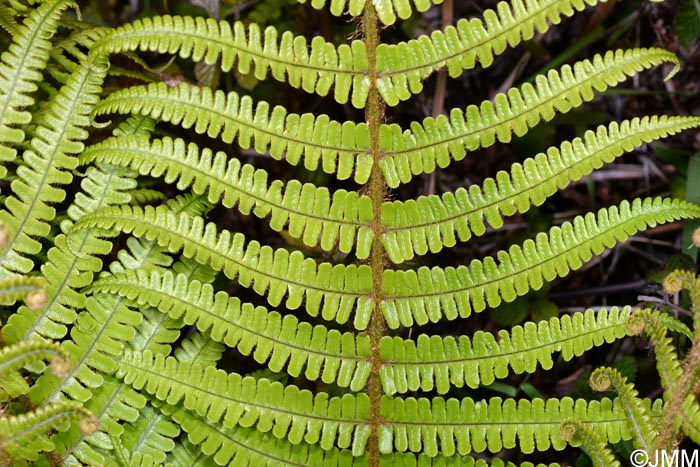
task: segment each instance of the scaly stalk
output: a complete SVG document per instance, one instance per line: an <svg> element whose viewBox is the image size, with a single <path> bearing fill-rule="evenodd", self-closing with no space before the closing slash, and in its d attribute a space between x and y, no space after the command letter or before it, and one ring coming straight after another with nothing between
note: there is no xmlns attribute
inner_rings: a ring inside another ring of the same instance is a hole
<svg viewBox="0 0 700 467"><path fill-rule="evenodd" d="M365 117L369 130L371 155L374 162L369 182L369 193L373 208L372 230L374 235L370 259L370 265L372 269L374 306L369 325L370 346L372 350L370 360L371 370L368 386L370 401L370 421L371 433L367 448L369 467L379 467L380 457L378 434L382 422L381 411L382 388L380 378L381 360L379 350L380 341L385 331L385 323L380 306L382 295L382 282L385 260L385 251L380 240L383 229L382 216L382 206L386 185L379 165L381 154L379 142L380 126L382 122L384 103L379 94L377 86L378 77L376 52L379 41L379 32L376 13L372 3L368 1L365 6L364 19L364 35L368 64L368 76L370 83L365 111Z"/></svg>

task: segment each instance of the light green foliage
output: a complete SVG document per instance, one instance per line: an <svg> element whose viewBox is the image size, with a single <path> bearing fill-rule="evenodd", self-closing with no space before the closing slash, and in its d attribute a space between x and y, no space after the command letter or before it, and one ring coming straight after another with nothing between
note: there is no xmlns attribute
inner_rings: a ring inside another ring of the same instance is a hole
<svg viewBox="0 0 700 467"><path fill-rule="evenodd" d="M388 200L384 193L498 143L504 143L584 103L639 72L661 64L680 64L672 53L656 48L613 51L561 67L483 103L403 126L382 122L380 110L422 93L424 79L443 67L454 78L470 68L491 66L496 56L597 1L567 0L514 0L425 37L389 45L377 42L376 19L387 26L442 2L423 0L311 0L310 7L362 18L359 39L338 45L250 23L167 16L141 19L115 29L81 27L70 33L58 28L68 0L46 0L31 8L20 2L4 1L0 13L11 44L0 62L0 161L10 181L0 214L0 302L3 312L0 396L9 409L0 414L0 464L28 465L151 466L512 466L491 455L509 449L530 453L583 444L597 465L616 465L608 445L627 439L646 449L671 444L681 432L698 441L700 412L695 398L686 396L698 376L689 375L666 332L678 331L698 342L698 333L664 313L627 307L593 310L474 335L428 335L425 327L413 338L400 337L399 328L470 318L568 275L599 254L640 231L673 220L700 217L699 205L663 198L632 199L579 217L480 259L465 259L460 267L414 266L416 261L503 226L505 218L543 204L551 195L636 147L699 125L700 117L651 116L610 123L520 162L475 186L413 199ZM654 344L666 393L661 400L644 400L615 370L597 370L616 391L600 400L484 397L474 390L514 375L528 375L643 330ZM111 66L112 55L124 54L145 67L144 50L279 82L367 110L365 122L337 121L322 113L297 112L245 95L187 83L152 82L156 74ZM226 209L261 219L290 242L265 246L219 218ZM231 144L271 156L267 163L293 167L284 182L256 162L239 160L226 150ZM298 166L345 182L341 190L295 179ZM147 82L121 89L108 74ZM229 358L231 349L248 358L247 366ZM676 282L697 292L692 276ZM111 136L99 121L114 118ZM691 349L686 360L700 362Z"/></svg>

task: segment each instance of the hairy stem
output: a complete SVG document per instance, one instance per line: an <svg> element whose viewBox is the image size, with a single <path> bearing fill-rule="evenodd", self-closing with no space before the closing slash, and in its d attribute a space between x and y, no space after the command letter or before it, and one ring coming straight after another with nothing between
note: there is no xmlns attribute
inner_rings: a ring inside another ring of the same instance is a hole
<svg viewBox="0 0 700 467"><path fill-rule="evenodd" d="M385 184L379 164L381 157L379 141L379 133L383 115L383 103L377 88L378 75L376 63L377 58L376 51L379 41L379 32L376 12L371 2L366 2L364 17L364 39L366 47L368 63L368 75L370 84L365 114L370 136L370 151L374 162L369 183L369 191L373 209L372 229L374 236L370 259L370 264L372 269L374 306L369 325L369 336L372 350L370 360L371 370L368 386L370 401L370 420L371 434L367 447L369 467L378 467L380 462L379 442L378 435L381 422L381 403L382 389L379 375L381 367L379 344L385 330L385 324L380 305L382 297L382 278L384 270L385 254L383 246L380 240L383 228L381 207L384 200Z"/></svg>

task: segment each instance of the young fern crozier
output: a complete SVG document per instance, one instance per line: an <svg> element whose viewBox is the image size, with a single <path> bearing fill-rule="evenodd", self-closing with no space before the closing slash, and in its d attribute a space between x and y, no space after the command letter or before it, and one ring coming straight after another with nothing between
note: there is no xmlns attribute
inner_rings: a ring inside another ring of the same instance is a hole
<svg viewBox="0 0 700 467"><path fill-rule="evenodd" d="M24 395L15 415L21 424L0 420L0 455L21 465L238 466L384 466L503 465L502 459L480 454L514 448L523 453L564 449L569 441L599 448L597 459L613 462L605 444L629 439L647 449L659 440L655 434L634 431L638 413L646 421L671 420L668 408L695 404L676 396L659 401L643 400L614 373L607 373L619 395L598 400L487 398L470 391L510 375L552 369L555 357L565 361L640 330L629 323L644 318L665 327L668 320L627 307L589 310L493 333L479 331L472 335L400 337L399 328L461 319L511 301L581 267L593 257L646 228L674 220L700 217L700 207L684 201L656 198L636 199L586 214L487 257L456 267L414 267L416 259L467 242L503 225L505 217L524 212L635 147L700 125L700 117L649 116L604 125L495 174L480 185L413 199L388 200L386 193L424 174L447 168L478 150L523 135L641 71L662 64L680 65L674 54L656 47L614 51L559 68L482 103L402 127L384 122L394 106L422 92L422 80L443 67L453 78L476 66L489 67L497 55L598 1L515 0L419 39L391 44L381 43L381 29L441 2L424 0L313 0L308 7L361 18L358 39L340 45L242 22L171 16L141 19L117 28L84 28L53 44L62 11L73 3L63 0L45 0L29 12L8 1L4 10L25 18L21 24L6 21L12 44L1 60L0 158L13 178L0 217L7 232L0 256L0 303L9 307L35 289L45 294L40 305L7 310L1 333L10 350L0 353L0 369L16 353L41 353L8 369L18 382L26 370L41 371L44 352L57 351L71 362L58 375L46 372L4 400ZM134 57L141 50L170 55L286 84L364 110L364 122L337 121L324 114L294 112L248 96L195 84L148 83L104 92L102 86L111 73L149 81L154 76L108 65L116 53ZM268 171L221 149L231 144L271 156L273 164L297 166L345 181L345 190L274 178ZM216 205L258 218L291 240L288 246L265 245L205 216ZM259 369L231 368L220 361L228 348L253 358ZM20 448L15 435L27 427L43 431L39 441ZM696 409L681 427L691 438L697 432ZM681 379L677 362L667 361L666 382ZM98 122L106 118L116 121L110 136ZM153 187L170 184L171 199ZM37 91L43 71L52 78ZM309 248L328 253L312 258Z"/></svg>

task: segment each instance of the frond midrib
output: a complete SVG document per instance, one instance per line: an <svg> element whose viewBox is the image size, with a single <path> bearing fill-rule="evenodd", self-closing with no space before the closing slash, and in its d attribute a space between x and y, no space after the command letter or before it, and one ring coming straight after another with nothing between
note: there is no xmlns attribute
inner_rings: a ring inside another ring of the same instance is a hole
<svg viewBox="0 0 700 467"><path fill-rule="evenodd" d="M130 92L125 98L120 93L116 98L128 101L131 110L135 102L140 101L163 103L167 106L178 105L190 107L210 115L215 115L226 121L232 122L239 127L248 128L274 139L282 139L291 143L321 151L333 151L337 153L352 153L356 155L362 153L367 153L367 149L353 147L349 148L330 145L317 144L314 139L300 139L278 133L256 126L251 122L234 118L229 114L218 111L215 107L208 107L201 105L199 101L193 104L190 99L183 102L182 100L174 101L170 99L160 99L150 94L134 95ZM103 110L106 104L117 107L119 104L113 104L114 99L112 94L95 106L95 114L101 114L107 113ZM125 89L129 91L136 89L143 89L147 91L153 88L160 88L162 83L156 83L145 86L138 86ZM197 89L196 95L201 98L202 92L208 88L191 87L187 94L192 95L191 89ZM210 90L213 99L218 92L226 97L226 101L231 94L239 95L234 92L226 93ZM288 113L285 117L286 121L292 114L300 117L305 114ZM262 103L266 101L258 101L254 110ZM140 114L145 114L142 110L138 110ZM314 120L318 120L318 116L314 116ZM362 123L354 123L357 127Z"/></svg>
<svg viewBox="0 0 700 467"><path fill-rule="evenodd" d="M187 172L190 173L196 172L195 178L213 179L218 183L242 194L246 197L254 199L257 206L266 204L301 217L314 220L320 222L325 225L330 224L335 224L339 226L352 226L358 229L362 227L369 227L370 225L359 220L355 221L343 217L343 219L335 219L325 216L318 215L311 211L304 211L285 206L280 203L275 203L258 195L254 192L236 186L224 178L218 177L216 173L211 173L205 172L196 165L188 164L184 161L170 159L158 152L151 152L143 151L139 148L137 149L131 148L124 149L124 152L138 155L144 157L156 158L163 161L180 166L186 169L183 173ZM314 186L315 192L318 192L321 188ZM202 193L197 193L193 190L196 194L203 194L209 189L205 189ZM109 162L119 164L119 160ZM329 193L330 200L334 197ZM245 164L241 164L241 171L244 165ZM272 183L268 183L268 189ZM213 150L212 156L216 155ZM357 202L359 203L360 195ZM177 140L173 139L173 143ZM193 181L190 185L194 185Z"/></svg>
<svg viewBox="0 0 700 467"><path fill-rule="evenodd" d="M442 139L438 142L429 143L422 145L417 145L406 149L382 151L383 159L392 158L406 154L423 151L434 147L438 145L443 145L465 139L472 135L482 132L493 130L506 124L511 123L516 120L527 114L533 114L543 107L550 105L561 98L562 95L570 92L572 88L564 86L559 92L548 97L540 102L535 106L528 105L526 109L503 120L499 119L497 123L485 126L481 126L465 133ZM598 71L594 66L595 73L582 81L576 83L574 89L580 88L597 79L602 75L609 73L611 69L618 69L628 64L630 60L625 60L612 68L602 68ZM587 63L594 64L588 60L579 63ZM647 50L662 51L661 49L645 49ZM606 82L605 84L606 88L611 86ZM495 98L487 102L495 102ZM500 93L508 97L507 93ZM624 57L633 59L636 57Z"/></svg>
<svg viewBox="0 0 700 467"><path fill-rule="evenodd" d="M221 399L245 406L254 407L259 410L261 415L270 412L290 415L294 418L302 418L325 422L330 421L345 424L352 424L356 426L367 424L369 420L363 419L321 417L312 412L305 413L292 411L282 405L275 407L271 405L262 405L252 398L248 400L234 399L230 394L218 393L212 391L208 388L204 388L197 384L182 380L178 380L169 376L164 376L160 373L153 371L150 367L146 368L121 361L119 365L123 367L127 367L152 376L163 378L175 382L179 385L187 387L191 391L188 393L201 393L213 399ZM336 396L334 397L329 397L328 401L332 400L340 397ZM314 393L314 399L322 392ZM293 385L285 385L285 388L290 387L296 387ZM353 394L353 400L357 400ZM241 379L245 378L241 374ZM236 422L237 427L240 424Z"/></svg>
<svg viewBox="0 0 700 467"><path fill-rule="evenodd" d="M322 356L324 358L339 358L345 360L357 362L363 362L368 360L368 358L356 355L321 353L310 348L300 346L295 343L285 341L255 332L232 321L227 321L239 329L248 332L268 341L276 343L286 347L301 351L306 355L311 354ZM145 284L135 284L132 282L118 280L118 276L114 275L105 278L101 278L92 285L88 287L88 290L103 287L108 288L113 285L124 285L129 286L130 290L139 290L154 291ZM201 307L192 302L187 302L183 300L178 296L166 293L162 291L158 291L159 294L165 295L172 300L187 306L188 309L196 308L203 314L220 319L222 318L209 309ZM363 333L355 334L355 339L357 343L357 337L363 335ZM129 301L139 303L138 300L127 300Z"/></svg>
<svg viewBox="0 0 700 467"><path fill-rule="evenodd" d="M14 251L14 246L19 239L25 234L24 227L31 220L36 220L35 216L30 218L29 214L33 212L35 206L40 203L45 203L40 194L47 185L46 181L52 169L61 170L53 165L54 159L64 153L60 150L61 146L61 142L65 141L64 137L69 128L73 126L71 121L75 115L75 110L80 100L79 98L71 99L70 112L66 113L71 117L61 126L58 136L54 136L55 143L48 158L33 149L26 149L32 151L43 163L41 179L39 185L39 191L31 199L30 203L26 204L26 212L18 225L18 229L7 244L0 258L0 264L2 264L9 254ZM78 97L89 84L88 73L81 79L75 96ZM36 174L36 169L31 166L31 170ZM24 200L19 201L24 205ZM37 135L35 138L43 138Z"/></svg>
<svg viewBox="0 0 700 467"><path fill-rule="evenodd" d="M490 202L476 206L470 210L440 218L437 222L422 222L414 223L408 226L386 226L383 230L387 233L399 232L419 228L426 228L435 225L451 222L461 218L465 218L479 211L485 211L490 208L522 196L524 194L536 189L540 186L556 180L563 172L560 170L539 181L538 185L532 186L521 192L515 192L505 197L495 197ZM643 129L628 135L621 139L608 139L608 144L600 148L596 148L595 153L601 153L606 151L613 146L622 145L629 140L638 139L639 136L647 133L648 129ZM564 171L575 171L576 168L589 162L590 156L575 162L574 164L564 167ZM406 204L399 200L398 202L386 202L385 205L398 204ZM429 196L420 196L419 198L429 198ZM490 177L495 182L496 178ZM545 152L540 154L547 156ZM668 123L673 123L670 119ZM525 166L521 162L520 166Z"/></svg>
<svg viewBox="0 0 700 467"><path fill-rule="evenodd" d="M476 287L481 288L485 288L492 284L504 282L513 277L541 266L546 263L555 262L561 258L567 256L570 252L568 249L551 256L545 255L544 258L536 263L529 262L527 269L516 270L489 280L480 281ZM475 285L467 285L467 286L444 291L427 292L418 294L396 295L392 295L384 293L385 300L390 302L399 300L404 301L419 298L424 298L440 296L448 294L454 294L466 291L475 288ZM630 224L634 224L635 218L631 217L621 223L612 225L591 236L587 235L584 243L588 244L592 243L608 234L611 230L620 228ZM662 205L658 206L651 206L657 208L665 206ZM502 263L498 263L500 268ZM632 206L630 202L630 210Z"/></svg>
<svg viewBox="0 0 700 467"><path fill-rule="evenodd" d="M147 222L142 218L124 215L121 211L117 214L111 212L104 218L116 225L115 220L121 219L133 222L137 222L150 225L149 232L160 231L181 239L185 243L196 243L198 251L204 250L209 253L210 258L218 257L226 259L225 261L233 263L241 270L251 271L255 275L263 276L272 282L279 280L283 280L286 284L291 284L298 287L303 290L310 289L324 296L328 294L336 294L341 296L352 297L356 300L366 296L367 292L354 292L343 290L337 290L325 289L314 284L306 284L289 277L282 279L266 272L252 267L240 261L233 259L218 251L208 244L183 237L180 233L169 230L164 226L149 222ZM161 236L156 235L153 239L161 246L166 246L170 243L167 239L163 241ZM98 210L95 215L86 216L92 222L98 222L101 213ZM185 255L183 250L183 256L194 259L197 255L197 251L190 255ZM143 235L148 238L152 235L147 234ZM79 221L76 226L81 223Z"/></svg>
<svg viewBox="0 0 700 467"><path fill-rule="evenodd" d="M254 61L263 60L280 64L288 68L298 68L313 71L320 75L321 74L345 75L353 77L358 76L364 76L364 70L344 70L340 68L325 68L318 66L314 66L309 63L305 63L284 59L279 56L272 55L268 56L261 53L254 48L244 48L235 44L234 42L226 42L207 36L203 38L201 35L193 34L186 31L176 31L162 28L156 30L155 34L160 38L169 36L173 36L179 38L185 37L195 42L200 41L210 42L215 44L222 50L229 48L236 50L237 56L242 52L253 57ZM122 28L116 32L108 35L98 42L93 50L99 52L105 48L109 49L108 45L110 40L115 36L120 40L124 41L127 39L131 41L140 37L149 37L155 35L152 31L147 29L131 31L127 34ZM169 15L165 15L159 18L174 18L177 16ZM248 34L249 29L245 28L246 39L249 39ZM216 21L218 26L221 22ZM206 55L201 59L205 60ZM103 44L104 41L107 45Z"/></svg>
<svg viewBox="0 0 700 467"><path fill-rule="evenodd" d="M382 358L382 362L389 366L404 366L402 367L453 363L468 362L486 360L501 357L507 357L527 352L533 352L555 346L560 345L565 342L572 341L591 335L621 327L625 325L620 323L594 329L590 331L586 329L582 332L578 332L573 336L567 337L548 344L534 345L530 345L525 349L515 349L510 351L494 353L486 356L476 356L454 359L446 359L426 361L408 361L404 362L391 359ZM495 343L499 344L503 341L500 340Z"/></svg>
<svg viewBox="0 0 700 467"><path fill-rule="evenodd" d="M484 44L494 41L506 35L514 30L518 30L523 23L528 22L551 7L545 0L537 4L542 7L532 14L527 16L519 21L515 21L510 29L504 29L495 36L488 35L486 39L456 53L450 54L431 62L423 63L421 66L401 68L396 70L386 71L378 71L379 79L388 77L401 76L413 72L419 72L423 69L427 68L438 69L441 63L451 60L484 46ZM551 4L564 3L570 3L566 0L553 0ZM487 29L482 16L477 19L484 25L484 29ZM495 13L497 17L501 17L495 9L490 9ZM399 45L390 45L387 47L396 47ZM558 16L561 16L561 11L557 11ZM523 3L530 3L523 0ZM455 29L457 27L449 26Z"/></svg>

